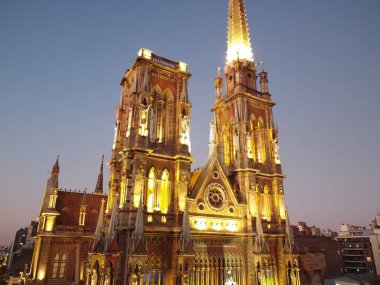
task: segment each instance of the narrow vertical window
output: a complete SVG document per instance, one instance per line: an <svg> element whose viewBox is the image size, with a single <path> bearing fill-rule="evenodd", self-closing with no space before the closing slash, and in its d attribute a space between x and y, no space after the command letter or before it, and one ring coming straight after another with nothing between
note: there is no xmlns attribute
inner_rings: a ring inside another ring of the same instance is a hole
<svg viewBox="0 0 380 285"><path fill-rule="evenodd" d="M60 280L64 279L65 275L65 271L66 267L67 257L66 253L60 252L56 254L54 260L53 259L52 275L52 279L59 280Z"/></svg>
<svg viewBox="0 0 380 285"><path fill-rule="evenodd" d="M161 178L161 182L160 189L161 187L160 196L160 207L161 213L166 214L168 211L169 204L170 198L169 179L169 171L166 169L165 169L162 174Z"/></svg>
<svg viewBox="0 0 380 285"><path fill-rule="evenodd" d="M154 167L151 167L148 174L147 193L146 197L147 211L149 212L153 212L155 200L155 192L156 176L156 172Z"/></svg>

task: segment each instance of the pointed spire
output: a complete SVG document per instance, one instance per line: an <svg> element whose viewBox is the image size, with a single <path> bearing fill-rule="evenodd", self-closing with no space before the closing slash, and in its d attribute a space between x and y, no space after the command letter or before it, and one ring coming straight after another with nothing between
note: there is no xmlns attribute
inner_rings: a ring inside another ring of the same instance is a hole
<svg viewBox="0 0 380 285"><path fill-rule="evenodd" d="M139 204L137 212L135 227L133 234L134 238L136 241L140 241L143 237L144 233L144 222L143 203L143 199L142 194L141 192Z"/></svg>
<svg viewBox="0 0 380 285"><path fill-rule="evenodd" d="M51 188L58 188L58 177L60 168L59 163L59 155L58 155L55 163L53 167L52 168L50 182Z"/></svg>
<svg viewBox="0 0 380 285"><path fill-rule="evenodd" d="M262 61L260 61L260 66L261 72L265 72L264 67L264 62Z"/></svg>
<svg viewBox="0 0 380 285"><path fill-rule="evenodd" d="M93 249L95 248L98 242L101 238L101 231L103 227L104 223L104 206L105 200L104 197L101 201L101 205L98 218L97 224L94 235Z"/></svg>
<svg viewBox="0 0 380 285"><path fill-rule="evenodd" d="M213 118L210 123L210 128L209 145L209 156L216 154L216 126L215 121Z"/></svg>
<svg viewBox="0 0 380 285"><path fill-rule="evenodd" d="M182 89L181 93L180 102L184 103L188 103L189 102L188 99L187 85L186 80L187 79L183 78L183 82Z"/></svg>
<svg viewBox="0 0 380 285"><path fill-rule="evenodd" d="M139 91L139 74L140 68L138 67L137 66L135 71L134 78L133 92L138 93Z"/></svg>
<svg viewBox="0 0 380 285"><path fill-rule="evenodd" d="M244 0L229 0L229 7L228 30L228 41L227 60L227 64L232 62L238 59L243 59L253 61L253 54L251 46L246 15L244 4Z"/></svg>
<svg viewBox="0 0 380 285"><path fill-rule="evenodd" d="M108 240L112 240L114 238L115 232L115 228L117 220L118 210L118 198L116 194L114 201L114 204L112 210L110 222L108 230L107 238Z"/></svg>
<svg viewBox="0 0 380 285"><path fill-rule="evenodd" d="M144 91L148 92L150 88L149 89L150 83L149 70L149 66L146 66L144 76L143 83L142 87Z"/></svg>
<svg viewBox="0 0 380 285"><path fill-rule="evenodd" d="M83 195L82 201L81 202L81 206L83 206L87 205L86 192L87 189L85 189Z"/></svg>
<svg viewBox="0 0 380 285"><path fill-rule="evenodd" d="M103 194L103 177L104 159L104 155L102 155L102 158L99 172L97 180L96 188L95 189L95 193L99 194Z"/></svg>
<svg viewBox="0 0 380 285"><path fill-rule="evenodd" d="M261 217L259 208L257 209L256 222L256 236L254 246L254 252L258 254L269 254L269 248L264 236L264 234L262 226Z"/></svg>
<svg viewBox="0 0 380 285"><path fill-rule="evenodd" d="M220 67L218 67L217 76L215 80L215 85L216 99L222 97L223 89L223 80L221 76L220 69Z"/></svg>
<svg viewBox="0 0 380 285"><path fill-rule="evenodd" d="M181 242L180 246L180 250L182 253L186 253L187 252L192 251L191 239L191 235L190 228L188 211L187 202L186 202L185 206L185 210L183 215L182 228L182 232L180 238L180 242Z"/></svg>
<svg viewBox="0 0 380 285"><path fill-rule="evenodd" d="M59 163L59 155L57 155L57 158L55 163L52 169L52 174L59 174L59 168L60 170Z"/></svg>
<svg viewBox="0 0 380 285"><path fill-rule="evenodd" d="M286 235L284 248L284 252L289 254L294 252L295 250L295 246L293 233L289 220L288 211L286 208Z"/></svg>

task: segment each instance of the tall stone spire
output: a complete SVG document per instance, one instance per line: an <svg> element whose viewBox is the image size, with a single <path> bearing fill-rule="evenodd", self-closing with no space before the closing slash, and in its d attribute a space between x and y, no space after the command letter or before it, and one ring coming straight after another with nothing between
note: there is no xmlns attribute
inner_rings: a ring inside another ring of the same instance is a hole
<svg viewBox="0 0 380 285"><path fill-rule="evenodd" d="M181 93L180 102L185 103L189 103L187 87L187 83L185 78L183 78L183 82L182 89Z"/></svg>
<svg viewBox="0 0 380 285"><path fill-rule="evenodd" d="M295 249L294 239L292 229L289 220L288 212L286 209L286 235L284 248L284 252L288 254L294 253Z"/></svg>
<svg viewBox="0 0 380 285"><path fill-rule="evenodd" d="M180 252L183 253L188 253L192 251L191 236L188 211L187 203L186 202L185 209L183 216L182 227L182 232L180 238Z"/></svg>
<svg viewBox="0 0 380 285"><path fill-rule="evenodd" d="M254 246L254 252L258 254L268 254L269 252L269 248L264 236L264 234L262 226L261 217L259 209L258 208L256 219L256 236Z"/></svg>
<svg viewBox="0 0 380 285"><path fill-rule="evenodd" d="M133 234L136 239L141 239L143 236L144 232L144 228L143 221L144 223L143 203L143 199L141 194L136 218L135 227Z"/></svg>
<svg viewBox="0 0 380 285"><path fill-rule="evenodd" d="M95 193L99 194L103 194L103 172L104 156L103 154L102 158L99 172L96 186L95 191Z"/></svg>
<svg viewBox="0 0 380 285"><path fill-rule="evenodd" d="M251 46L246 15L244 4L244 0L229 0L228 32L228 41L227 60L227 64L232 62L238 59L243 59L253 61L253 54Z"/></svg>
<svg viewBox="0 0 380 285"><path fill-rule="evenodd" d="M114 204L112 210L109 226L108 231L107 238L108 240L112 240L114 238L115 232L115 228L117 219L118 211L118 206L117 195L114 200Z"/></svg>
<svg viewBox="0 0 380 285"><path fill-rule="evenodd" d="M52 169L52 173L57 174L59 174L59 155L58 155L55 163Z"/></svg>
<svg viewBox="0 0 380 285"><path fill-rule="evenodd" d="M105 201L103 198L101 201L101 207L99 213L96 229L94 235L94 239L97 240L101 237L101 230L103 226L104 222L104 205Z"/></svg>

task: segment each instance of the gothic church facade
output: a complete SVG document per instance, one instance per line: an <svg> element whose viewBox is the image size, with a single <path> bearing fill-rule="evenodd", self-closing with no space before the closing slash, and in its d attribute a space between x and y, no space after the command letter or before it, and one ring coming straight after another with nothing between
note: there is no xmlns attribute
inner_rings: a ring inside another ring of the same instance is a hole
<svg viewBox="0 0 380 285"><path fill-rule="evenodd" d="M207 163L201 169L191 170L193 159L190 153L190 131L191 109L187 85L191 75L188 71L186 63L173 61L159 56L147 49L141 49L136 60L124 75L121 81L122 94L116 112L115 134L109 163L110 169L109 191L105 205L98 203L99 215L88 249L87 259L76 282L90 285L107 284L168 284L219 285L230 284L249 285L300 284L298 256L295 249L284 200L284 181L278 149L278 130L273 120L272 110L275 104L268 89L268 75L260 64L254 61L243 0L229 0L228 37L227 56L223 79L219 71L215 81L215 99L212 107L213 119L210 124L209 155ZM49 284L47 275L42 281L35 277L36 283ZM34 268L37 277L39 269L37 264Z"/></svg>

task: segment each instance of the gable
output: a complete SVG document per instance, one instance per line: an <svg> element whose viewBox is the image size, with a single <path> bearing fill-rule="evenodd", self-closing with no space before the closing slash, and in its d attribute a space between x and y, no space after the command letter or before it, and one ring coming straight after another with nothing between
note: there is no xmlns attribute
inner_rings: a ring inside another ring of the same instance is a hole
<svg viewBox="0 0 380 285"><path fill-rule="evenodd" d="M240 212L239 204L233 189L226 176L222 167L216 157L211 157L208 161L203 169L197 170L196 177L196 181L192 181L189 191L189 198L193 200L190 210L193 214L197 213L202 214L212 214L225 216L229 216L237 214Z"/></svg>

